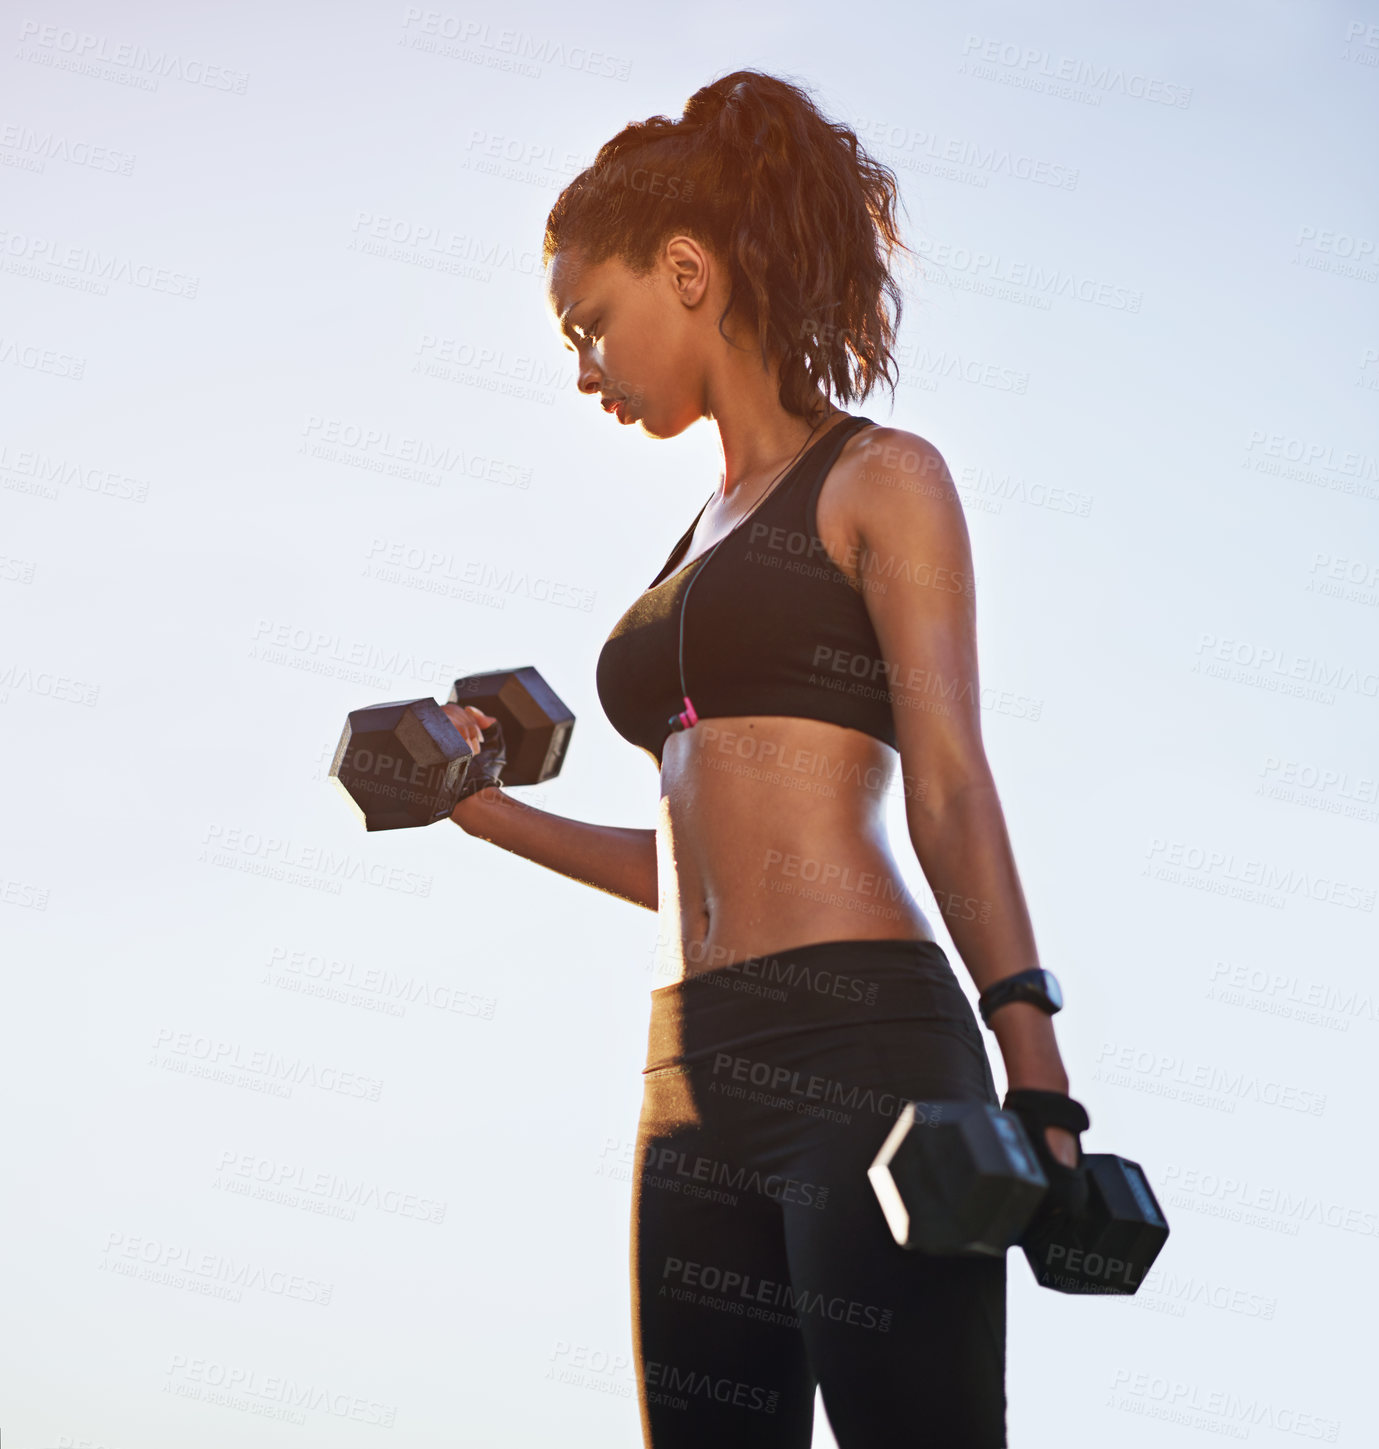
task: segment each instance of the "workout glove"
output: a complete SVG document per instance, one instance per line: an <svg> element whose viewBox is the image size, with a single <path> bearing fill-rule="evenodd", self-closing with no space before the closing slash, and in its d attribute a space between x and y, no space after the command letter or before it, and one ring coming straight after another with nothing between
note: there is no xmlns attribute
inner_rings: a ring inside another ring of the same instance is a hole
<svg viewBox="0 0 1379 1449"><path fill-rule="evenodd" d="M1045 1135L1045 1127L1052 1126L1066 1129L1076 1136L1089 1127L1090 1120L1083 1105L1064 1093L1027 1088L1008 1090L1002 1108L1014 1112L1025 1129L1040 1165L1049 1183L1049 1190L1036 1212L1034 1222L1043 1224L1049 1215L1056 1214L1079 1217L1086 1211L1088 1199L1087 1173L1081 1147L1078 1140L1078 1166L1070 1169L1054 1157Z"/></svg>
<svg viewBox="0 0 1379 1449"><path fill-rule="evenodd" d="M506 751L500 722L495 719L494 723L482 732L480 750L471 759L465 781L460 791L457 802L491 785L501 785L501 773L506 764Z"/></svg>

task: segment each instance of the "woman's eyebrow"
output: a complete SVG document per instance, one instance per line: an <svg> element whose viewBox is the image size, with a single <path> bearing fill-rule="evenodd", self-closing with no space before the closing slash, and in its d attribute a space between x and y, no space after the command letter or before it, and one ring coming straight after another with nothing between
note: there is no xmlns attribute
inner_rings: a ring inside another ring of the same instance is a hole
<svg viewBox="0 0 1379 1449"><path fill-rule="evenodd" d="M570 314L585 298L579 298L571 302L559 316L560 331L567 337L572 336L571 324L567 320Z"/></svg>

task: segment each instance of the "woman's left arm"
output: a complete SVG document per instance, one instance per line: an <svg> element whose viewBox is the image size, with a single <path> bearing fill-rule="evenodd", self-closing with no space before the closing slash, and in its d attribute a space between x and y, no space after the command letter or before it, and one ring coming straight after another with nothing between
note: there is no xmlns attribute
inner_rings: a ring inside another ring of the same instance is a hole
<svg viewBox="0 0 1379 1449"><path fill-rule="evenodd" d="M851 531L860 546L856 563L864 600L876 632L890 687L911 840L957 950L979 992L1008 975L1041 965L1000 802L982 743L976 640L975 587L968 534L959 496L939 450L914 433L879 427L863 432L849 467L840 468L840 492ZM991 1026L1002 1053L1010 1086L1068 1092L1068 1080L1049 1017L1031 1004L1016 1001L992 1013ZM1062 1128L1049 1127L1045 1132L1053 1155L1070 1167L1077 1164L1076 1140Z"/></svg>

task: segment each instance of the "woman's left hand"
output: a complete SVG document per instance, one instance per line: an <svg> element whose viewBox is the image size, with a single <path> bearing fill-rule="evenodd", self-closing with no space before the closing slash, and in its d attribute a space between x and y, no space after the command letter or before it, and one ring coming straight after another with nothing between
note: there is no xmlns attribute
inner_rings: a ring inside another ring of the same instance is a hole
<svg viewBox="0 0 1379 1449"><path fill-rule="evenodd" d="M1055 1161L1072 1171L1078 1168L1081 1158L1078 1136L1065 1128L1046 1124L1043 1130L1046 1144ZM1008 1083L1010 1089L1034 1089L1068 1095L1069 1087L1067 1075L1060 1071L1024 1070L1010 1073Z"/></svg>
<svg viewBox="0 0 1379 1449"><path fill-rule="evenodd" d="M1046 1141L1055 1159L1067 1167L1075 1169L1079 1161L1079 1151L1077 1137L1066 1129L1049 1125L1045 1130Z"/></svg>

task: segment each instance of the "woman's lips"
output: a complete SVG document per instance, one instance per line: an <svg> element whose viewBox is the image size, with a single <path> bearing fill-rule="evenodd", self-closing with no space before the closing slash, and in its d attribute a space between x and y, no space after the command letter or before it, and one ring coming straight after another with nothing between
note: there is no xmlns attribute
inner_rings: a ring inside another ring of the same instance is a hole
<svg viewBox="0 0 1379 1449"><path fill-rule="evenodd" d="M629 398L625 395L600 395L600 402L601 406L605 412L618 415L620 421L626 421L625 415L629 406Z"/></svg>

